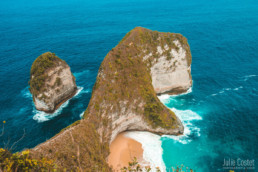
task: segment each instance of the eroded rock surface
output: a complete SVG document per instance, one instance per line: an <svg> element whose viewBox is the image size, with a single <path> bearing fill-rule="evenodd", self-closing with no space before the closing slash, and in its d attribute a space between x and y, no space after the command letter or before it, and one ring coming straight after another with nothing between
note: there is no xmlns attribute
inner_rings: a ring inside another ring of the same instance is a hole
<svg viewBox="0 0 258 172"><path fill-rule="evenodd" d="M155 90L157 94L167 93L170 94L177 94L185 92L192 86L191 67L191 55L189 52L190 50L188 44L185 44L177 39L172 42L173 46L169 46L166 43L163 47L159 45L157 46L157 50L159 57L153 64L151 68L152 83ZM181 38L184 39L186 38Z"/></svg>

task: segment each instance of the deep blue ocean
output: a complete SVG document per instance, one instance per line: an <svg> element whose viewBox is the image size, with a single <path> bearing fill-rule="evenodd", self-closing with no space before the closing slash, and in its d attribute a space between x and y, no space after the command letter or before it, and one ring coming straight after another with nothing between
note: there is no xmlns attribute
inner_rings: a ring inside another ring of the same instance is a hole
<svg viewBox="0 0 258 172"><path fill-rule="evenodd" d="M258 168L258 51L258 0L252 0L130 0L111 0L107 1L101 0L92 1L84 0L36 0L0 0L0 121L6 121L4 128L4 136L0 137L0 146L13 147L14 151L19 151L26 148L31 148L55 135L62 129L80 118L80 114L86 109L91 96L91 90L95 81L99 66L107 53L122 39L125 34L136 26L140 26L159 31L180 33L187 37L191 48L192 56L192 71L193 83L192 92L184 95L173 97L166 97L162 99L165 105L175 111L185 125L185 136L176 137L161 137L163 152L163 159L168 171L169 167L184 164L198 171L228 171L223 168L224 159L255 160L256 171ZM33 62L38 56L47 51L54 52L69 64L81 91L61 108L51 117L47 116L35 110L28 88L28 83L30 75L30 68ZM25 130L25 137L16 144L13 144L22 137Z"/></svg>

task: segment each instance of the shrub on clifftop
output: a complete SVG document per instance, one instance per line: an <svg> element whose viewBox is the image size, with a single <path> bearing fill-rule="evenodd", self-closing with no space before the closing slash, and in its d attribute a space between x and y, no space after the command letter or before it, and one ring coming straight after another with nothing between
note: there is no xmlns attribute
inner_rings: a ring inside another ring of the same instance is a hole
<svg viewBox="0 0 258 172"><path fill-rule="evenodd" d="M45 70L49 68L54 67L57 63L58 61L62 62L64 60L62 60L54 54L56 53L47 52L41 55L33 62L30 73L31 74L31 78L29 83L30 85L30 89L31 93L36 94L39 92L44 85L44 82L47 76L45 74Z"/></svg>
<svg viewBox="0 0 258 172"><path fill-rule="evenodd" d="M13 154L8 151L8 150L1 148L0 149L0 171L9 171L7 172L16 171L31 171L35 172L42 171L54 171L57 169L55 165L52 160L47 160L46 158L42 158L41 160L34 159L30 156L30 152L27 150L20 153L15 153Z"/></svg>

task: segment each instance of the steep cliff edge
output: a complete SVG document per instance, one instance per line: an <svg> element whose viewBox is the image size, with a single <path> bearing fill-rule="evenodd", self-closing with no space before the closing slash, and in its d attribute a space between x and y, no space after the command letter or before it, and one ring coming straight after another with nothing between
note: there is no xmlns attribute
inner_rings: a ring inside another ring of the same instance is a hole
<svg viewBox="0 0 258 172"><path fill-rule="evenodd" d="M47 112L52 112L66 100L71 97L76 93L77 87L75 82L75 78L72 74L70 68L65 61L62 60L53 53L48 52L39 56L33 63L31 68L30 85L30 91L33 95L33 99L36 109Z"/></svg>
<svg viewBox="0 0 258 172"><path fill-rule="evenodd" d="M106 161L109 153L109 143L121 132L130 130L149 131L158 134L166 134L175 135L182 134L184 129L183 125L173 112L164 106L157 97L157 94L169 92L179 92L186 91L192 84L190 70L191 58L190 49L186 39L180 34L158 32L138 27L126 34L126 35L117 46L108 53L101 64L94 87L92 92L92 96L87 109L84 114L84 119L78 121L73 124L48 141L39 145L32 150L35 157L46 156L54 161L59 165L68 169L78 168L83 170L100 171L109 171L111 170ZM182 80L177 81L178 78Z"/></svg>

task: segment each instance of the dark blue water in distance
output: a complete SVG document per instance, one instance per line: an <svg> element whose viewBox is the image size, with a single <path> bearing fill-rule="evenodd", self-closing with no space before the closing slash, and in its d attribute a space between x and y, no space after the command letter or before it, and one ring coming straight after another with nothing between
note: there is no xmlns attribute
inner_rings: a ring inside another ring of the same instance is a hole
<svg viewBox="0 0 258 172"><path fill-rule="evenodd" d="M180 96L163 99L164 104L174 110L186 126L185 135L179 138L169 137L162 137L163 160L167 168L181 164L189 166L199 171L223 171L224 158L258 160L258 117L257 113L258 107L258 0L161 0L157 1L151 0L112 0L108 1L100 0L93 1L81 0L41 0L37 1L21 0L0 0L0 121L6 121L4 137L0 137L0 146L10 146L22 136L25 129L25 137L15 145L15 151L19 151L25 148L31 148L52 137L62 129L80 118L80 114L86 109L91 96L91 90L95 81L99 66L106 54L122 39L125 34L136 26L140 26L159 31L180 33L187 37L190 45L193 58L192 67L193 87L190 93ZM35 110L28 88L28 84L31 65L37 56L48 51L54 52L68 63L76 77L77 84L81 91L61 108L52 118L46 117L41 113ZM258 165L255 161L256 169L258 169Z"/></svg>

